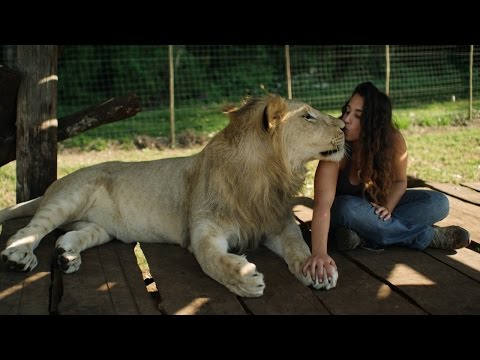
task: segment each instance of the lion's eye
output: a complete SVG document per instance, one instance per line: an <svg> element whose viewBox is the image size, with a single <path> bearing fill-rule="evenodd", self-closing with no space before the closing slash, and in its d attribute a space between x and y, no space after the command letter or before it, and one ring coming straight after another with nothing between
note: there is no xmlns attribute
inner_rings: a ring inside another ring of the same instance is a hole
<svg viewBox="0 0 480 360"><path fill-rule="evenodd" d="M304 115L303 116L304 119L310 122L315 123L317 119L317 118L314 114L309 112Z"/></svg>

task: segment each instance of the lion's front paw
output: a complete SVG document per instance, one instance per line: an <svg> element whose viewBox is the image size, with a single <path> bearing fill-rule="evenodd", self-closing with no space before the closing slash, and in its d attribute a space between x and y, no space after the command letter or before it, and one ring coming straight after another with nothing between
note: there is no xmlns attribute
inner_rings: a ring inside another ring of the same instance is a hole
<svg viewBox="0 0 480 360"><path fill-rule="evenodd" d="M295 261L288 266L290 270L300 282L306 286L311 286L317 289L323 289L328 290L335 287L337 283L338 279L338 272L335 268L334 271L333 276L329 279L325 269L323 274L323 278L321 282L317 280L312 280L310 275L304 276L303 273L303 267L305 263L306 259L301 261Z"/></svg>
<svg viewBox="0 0 480 360"><path fill-rule="evenodd" d="M30 271L34 269L37 265L38 261L36 257L30 247L25 245L20 245L16 246L11 246L2 251L1 254L2 259L10 269L21 271Z"/></svg>
<svg viewBox="0 0 480 360"><path fill-rule="evenodd" d="M233 278L225 279L225 286L238 295L244 297L259 297L263 294L265 286L263 273L257 272L256 265L245 260L237 262L233 274Z"/></svg>
<svg viewBox="0 0 480 360"><path fill-rule="evenodd" d="M335 287L337 283L338 279L338 271L334 268L333 276L329 279L327 275L327 273L324 269L324 274L322 282L317 281L313 282L312 280L312 286L316 289L321 289L328 290Z"/></svg>
<svg viewBox="0 0 480 360"><path fill-rule="evenodd" d="M72 273L76 271L80 268L81 262L81 258L80 253L70 250L66 250L60 246L55 249L55 253L57 257L57 261L61 270L66 273Z"/></svg>

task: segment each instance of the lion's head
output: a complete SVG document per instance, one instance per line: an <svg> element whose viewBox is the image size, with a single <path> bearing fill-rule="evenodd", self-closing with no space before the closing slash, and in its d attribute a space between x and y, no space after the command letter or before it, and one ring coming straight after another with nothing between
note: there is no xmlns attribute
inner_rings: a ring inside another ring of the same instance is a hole
<svg viewBox="0 0 480 360"><path fill-rule="evenodd" d="M302 102L287 100L279 96L271 95L259 98L250 98L243 106L227 111L230 121L229 125L214 137L206 147L202 156L204 163L203 169L213 185L201 190L218 199L223 208L221 212L243 224L241 229L251 229L252 233L258 232L258 222L262 223L266 232L272 231L291 214L291 202L303 184L306 172L305 164L310 160L319 159L338 161L344 156L344 145L343 122L321 112Z"/></svg>
<svg viewBox="0 0 480 360"><path fill-rule="evenodd" d="M262 144L270 142L277 156L287 161L287 165L294 173L303 168L304 164L310 160L323 159L334 161L340 161L344 155L344 134L342 130L344 122L324 113L303 102L296 100L288 100L276 95L269 95L264 97L250 99L240 108L228 111L231 123L225 130L225 135L232 142L238 143L245 139L251 140L252 136L246 135L253 132L257 134L253 139L258 140L262 138L269 140ZM257 149L252 142L251 150ZM266 151L262 146L261 151Z"/></svg>

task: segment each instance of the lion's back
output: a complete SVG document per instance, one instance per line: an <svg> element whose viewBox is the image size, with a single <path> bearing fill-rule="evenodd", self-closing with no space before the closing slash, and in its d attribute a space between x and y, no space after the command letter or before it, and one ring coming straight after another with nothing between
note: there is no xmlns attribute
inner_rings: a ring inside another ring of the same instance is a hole
<svg viewBox="0 0 480 360"><path fill-rule="evenodd" d="M62 202L67 206L75 194L80 198L85 196L91 199L74 218L78 220L92 221L102 226L111 234L118 238L126 241L130 240L152 242L162 237L172 242L181 242L186 212L185 206L189 175L196 160L196 156L171 158L142 162L122 162L116 161L99 164L79 170L59 180L50 187L45 195L45 201L53 201L61 206Z"/></svg>

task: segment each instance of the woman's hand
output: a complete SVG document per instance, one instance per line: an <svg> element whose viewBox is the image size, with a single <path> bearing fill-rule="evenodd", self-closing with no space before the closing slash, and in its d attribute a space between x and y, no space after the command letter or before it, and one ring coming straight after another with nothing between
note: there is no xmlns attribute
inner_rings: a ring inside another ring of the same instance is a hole
<svg viewBox="0 0 480 360"><path fill-rule="evenodd" d="M383 206L377 204L373 202L371 202L371 204L375 209L375 214L377 214L379 218L385 221L389 220L391 217L391 213L389 209Z"/></svg>
<svg viewBox="0 0 480 360"><path fill-rule="evenodd" d="M307 260L304 266L302 271L304 276L310 275L312 281L322 283L324 276L324 270L327 274L328 281L331 282L335 270L337 270L337 267L333 259L326 253L322 253L320 254L312 254Z"/></svg>

